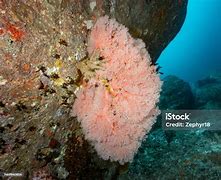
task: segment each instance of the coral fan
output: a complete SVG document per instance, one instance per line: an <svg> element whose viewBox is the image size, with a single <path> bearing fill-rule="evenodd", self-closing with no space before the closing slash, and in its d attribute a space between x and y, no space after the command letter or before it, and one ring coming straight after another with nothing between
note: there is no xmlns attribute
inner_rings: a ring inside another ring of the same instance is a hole
<svg viewBox="0 0 221 180"><path fill-rule="evenodd" d="M118 161L123 164L132 160L140 145L145 135L151 128L159 112L156 106L158 101L161 84L159 77L156 72L156 68L151 63L150 57L145 48L145 44L139 39L133 39L129 33L127 28L119 23L115 20L105 16L99 18L95 24L89 37L88 48L89 56L95 52L99 52L103 66L102 69L97 70L95 77L92 77L84 87L77 92L77 98L73 106L73 110L72 115L77 116L83 128L86 139L92 142L98 154L105 160L109 159L113 161Z"/></svg>

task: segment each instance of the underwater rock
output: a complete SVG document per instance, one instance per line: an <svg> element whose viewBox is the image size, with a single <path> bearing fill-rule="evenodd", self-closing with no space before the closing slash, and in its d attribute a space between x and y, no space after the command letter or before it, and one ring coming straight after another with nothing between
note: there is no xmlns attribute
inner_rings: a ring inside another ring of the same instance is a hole
<svg viewBox="0 0 221 180"><path fill-rule="evenodd" d="M150 1L142 0L136 1L90 0L81 1L75 0L55 0L37 1L29 0L25 1L17 0L0 0L0 134L0 159L0 169L6 172L23 172L27 175L27 179L30 179L30 175L47 166L47 176L60 177L65 177L72 173L65 170L67 159L65 155L65 151L69 146L68 142L71 135L81 130L76 118L70 118L69 113L75 99L75 92L82 80L82 75L76 65L79 61L87 57L87 35L97 18L106 14L117 19L122 24L126 25L133 36L144 40L147 44L148 49L154 61L179 30L185 18L187 1L163 1L154 0ZM97 172L102 176L104 172L101 161L95 161ZM108 168L113 169L117 165L109 164ZM84 139L82 133L79 138ZM88 152L93 148L89 147ZM81 173L87 173L86 170ZM112 172L107 170L107 173Z"/></svg>
<svg viewBox="0 0 221 180"><path fill-rule="evenodd" d="M169 180L170 179L182 179L184 176L184 179L219 179L221 173L220 169L221 159L221 140L220 142L221 135L215 132L209 136L201 130L195 131L177 131L175 138L169 143L167 142L164 131L165 130L159 129L151 132L143 143L136 156L134 161L130 165L127 173L120 175L119 179L126 179L128 180L141 179L161 179Z"/></svg>
<svg viewBox="0 0 221 180"><path fill-rule="evenodd" d="M161 110L172 110L185 109L189 109L193 108L194 99L190 85L186 82L182 80L175 76L169 75L171 76L166 76L163 80L163 84L160 99L159 106Z"/></svg>
<svg viewBox="0 0 221 180"><path fill-rule="evenodd" d="M155 0L113 0L95 1L96 6L93 11L93 15L101 15L108 14L111 18L115 18L120 23L128 27L129 31L133 37L142 39L146 44L149 53L154 63L160 55L163 50L176 35L179 31L184 21L186 16L187 4L188 0L169 0L165 1Z"/></svg>
<svg viewBox="0 0 221 180"><path fill-rule="evenodd" d="M220 109L221 107L221 95L220 97L221 91L221 75L217 75L211 75L200 80L198 80L194 87L194 91L196 104L196 108L201 109Z"/></svg>
<svg viewBox="0 0 221 180"><path fill-rule="evenodd" d="M162 90L160 96L159 109L162 110L171 110L188 109L192 109L194 106L194 99L191 87L190 87L189 83L188 83L177 77L172 75L168 75L170 76L166 76L163 80ZM164 135L168 143L169 143L173 140L176 135L176 131L166 131L165 130ZM162 125L162 115L158 116L157 120L154 126L153 125L153 130L159 129Z"/></svg>

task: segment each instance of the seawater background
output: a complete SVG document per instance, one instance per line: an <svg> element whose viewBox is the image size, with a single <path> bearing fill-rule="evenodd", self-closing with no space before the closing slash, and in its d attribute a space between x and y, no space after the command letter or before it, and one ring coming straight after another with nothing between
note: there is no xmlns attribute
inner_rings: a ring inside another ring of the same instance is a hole
<svg viewBox="0 0 221 180"><path fill-rule="evenodd" d="M194 82L210 74L213 74L219 72L221 73L221 0L189 0L186 19L180 31L175 38L162 53L158 61L159 65L163 67L161 71L165 74L161 76L162 78L168 75L175 75L184 80L190 82Z"/></svg>

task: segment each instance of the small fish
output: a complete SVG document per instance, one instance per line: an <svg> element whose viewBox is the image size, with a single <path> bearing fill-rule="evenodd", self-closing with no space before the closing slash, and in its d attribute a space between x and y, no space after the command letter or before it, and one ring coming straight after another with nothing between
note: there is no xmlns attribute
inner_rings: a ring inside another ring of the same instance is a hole
<svg viewBox="0 0 221 180"><path fill-rule="evenodd" d="M156 68L156 72L160 72L158 71L163 67L159 66Z"/></svg>

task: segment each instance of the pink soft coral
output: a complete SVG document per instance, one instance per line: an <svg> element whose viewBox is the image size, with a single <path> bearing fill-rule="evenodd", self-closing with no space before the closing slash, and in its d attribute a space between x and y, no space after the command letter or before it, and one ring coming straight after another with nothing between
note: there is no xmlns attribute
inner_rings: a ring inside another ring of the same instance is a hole
<svg viewBox="0 0 221 180"><path fill-rule="evenodd" d="M96 70L96 77L91 78L86 86L78 91L76 100L73 107L73 115L77 116L83 128L86 139L92 142L98 154L105 160L109 159L113 161L118 161L122 164L132 160L140 145L145 135L151 128L159 112L155 105L158 102L161 83L156 71L155 67L151 65L150 57L145 48L145 44L139 39L133 39L128 32L127 28L119 23L115 20L105 16L98 19L92 30L89 40L88 47L88 51L90 55L95 52L99 52L104 61L102 70Z"/></svg>

